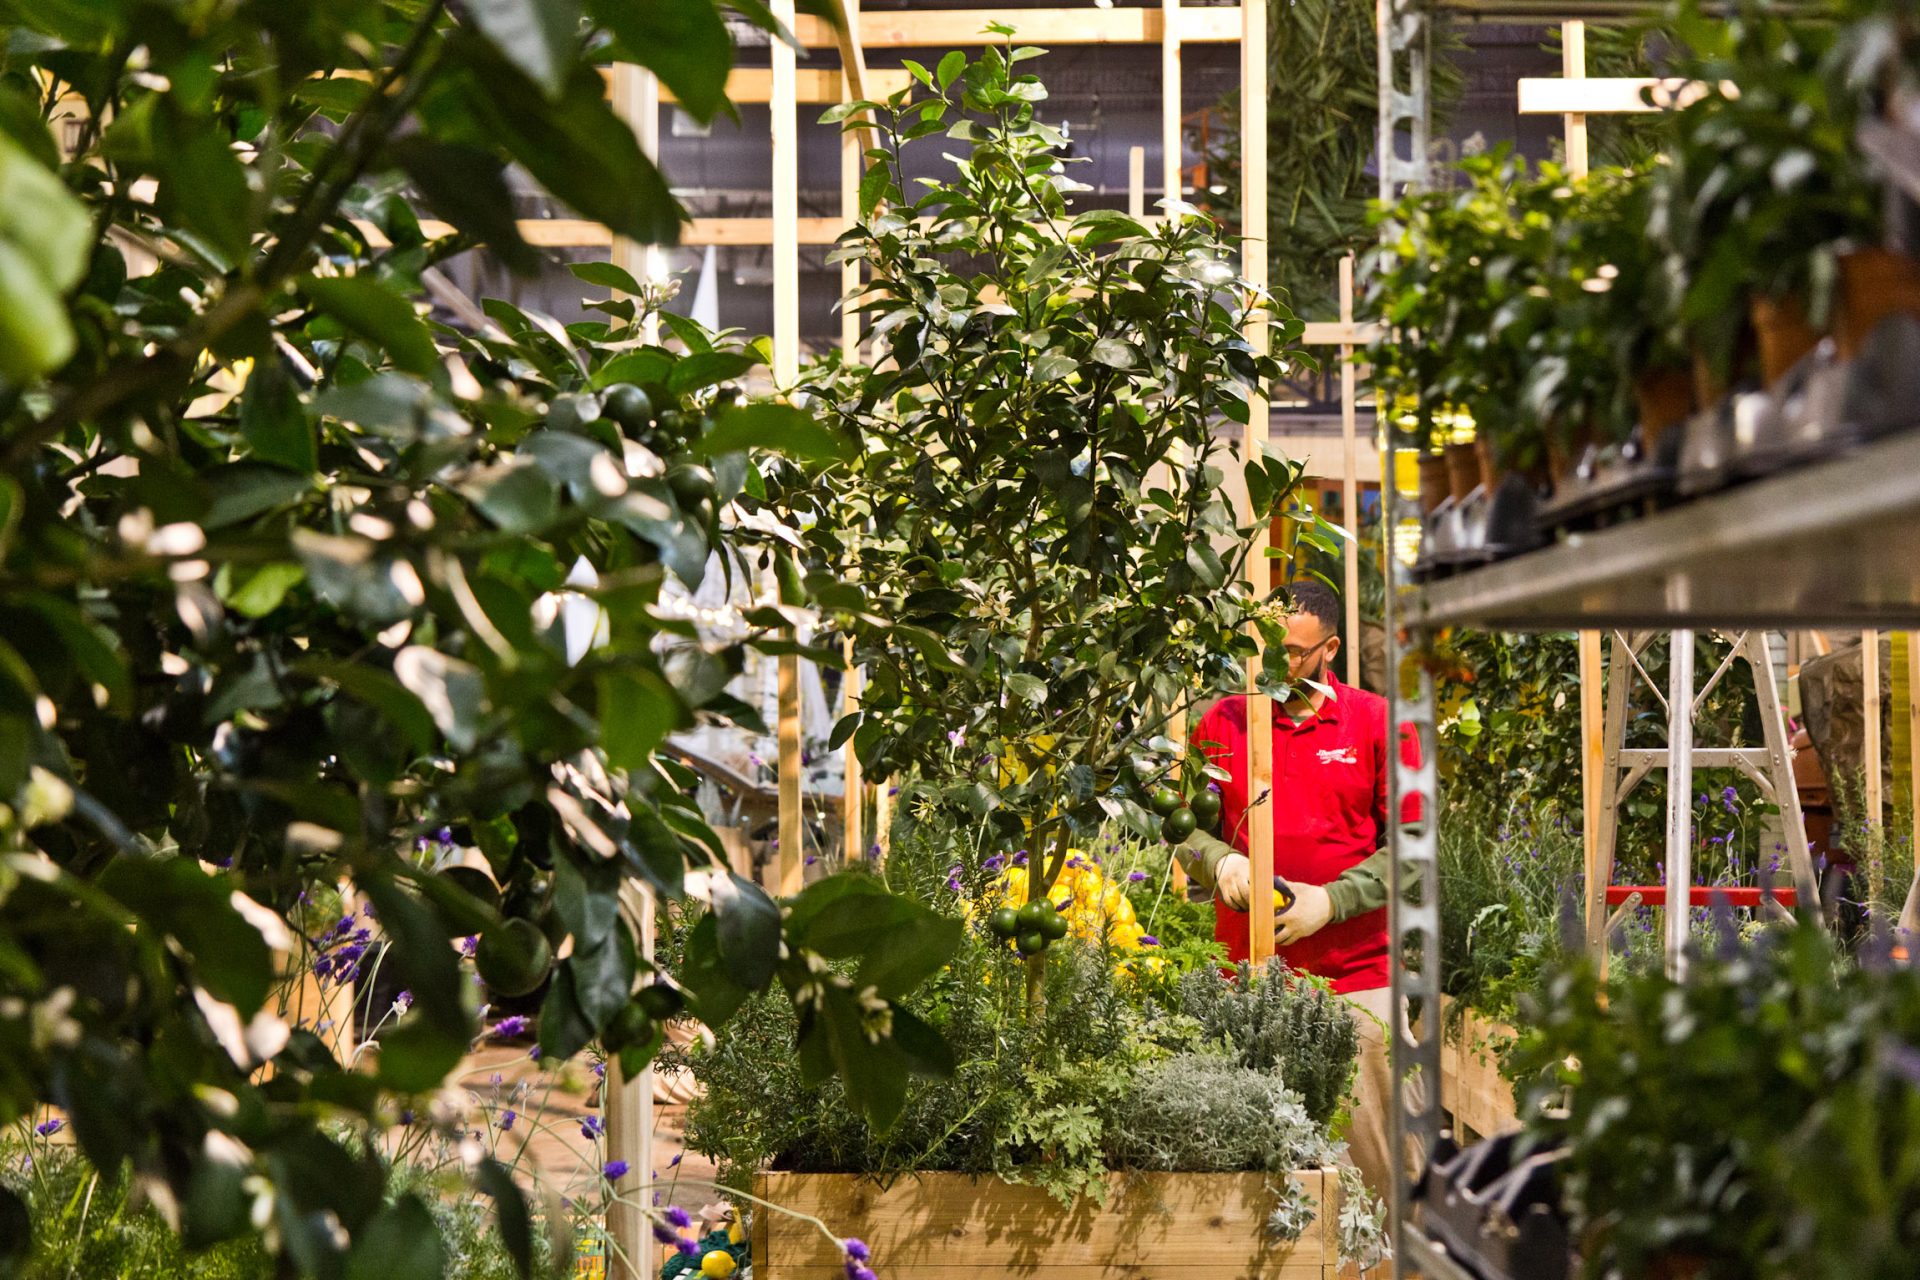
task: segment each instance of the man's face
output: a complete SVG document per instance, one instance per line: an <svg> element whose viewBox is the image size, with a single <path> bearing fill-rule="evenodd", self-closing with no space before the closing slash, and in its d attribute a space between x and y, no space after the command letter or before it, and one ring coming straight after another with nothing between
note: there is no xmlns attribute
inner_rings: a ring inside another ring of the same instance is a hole
<svg viewBox="0 0 1920 1280"><path fill-rule="evenodd" d="M1311 614L1301 613L1288 618L1285 636L1290 678L1296 681L1311 680L1324 683L1326 673L1339 646L1339 639L1317 618Z"/></svg>

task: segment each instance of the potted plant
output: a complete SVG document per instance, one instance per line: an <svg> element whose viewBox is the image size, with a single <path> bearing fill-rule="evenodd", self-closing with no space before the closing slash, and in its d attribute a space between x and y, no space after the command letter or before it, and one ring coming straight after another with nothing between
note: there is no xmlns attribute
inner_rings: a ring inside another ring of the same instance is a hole
<svg viewBox="0 0 1920 1280"><path fill-rule="evenodd" d="M1857 105L1834 86L1827 69L1837 30L1833 22L1800 17L1770 3L1740 4L1726 20L1709 20L1692 2L1682 7L1674 25L1684 51L1681 70L1703 87L1699 96L1676 113L1667 163L1656 167L1648 231L1672 255L1683 278L1682 317L1698 360L1701 398L1712 399L1752 361L1761 380L1770 386L1832 329L1844 330L1850 355L1864 335L1857 331L1899 304L1912 270L1874 247L1880 235L1879 195L1854 141Z"/></svg>
<svg viewBox="0 0 1920 1280"><path fill-rule="evenodd" d="M1526 1126L1539 1142L1558 1147L1569 1209L1593 1270L1625 1277L1680 1276L1835 1280L1909 1275L1920 1240L1920 1177L1910 1156L1920 1138L1920 1087L1910 1061L1920 1030L1920 974L1882 937L1856 958L1843 954L1818 922L1771 929L1744 941L1729 911L1718 925L1719 940L1693 959L1684 984L1655 969L1605 988L1584 957L1561 969L1530 1008L1535 1026L1523 1035L1518 1060L1531 1081Z"/></svg>

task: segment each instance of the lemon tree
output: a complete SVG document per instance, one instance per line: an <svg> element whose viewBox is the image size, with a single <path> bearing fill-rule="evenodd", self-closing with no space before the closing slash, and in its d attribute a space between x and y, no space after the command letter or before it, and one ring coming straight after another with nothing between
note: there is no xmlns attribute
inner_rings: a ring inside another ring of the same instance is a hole
<svg viewBox="0 0 1920 1280"><path fill-rule="evenodd" d="M814 485L795 496L812 523L806 567L820 577L865 583L867 612L849 628L869 675L859 710L835 727L834 745L851 740L870 778L901 778L904 813L989 833L976 857L1032 852L1031 897L1043 900L1066 866L1072 844L1112 818L1157 836L1167 818L1148 810L1151 786L1166 775L1166 724L1176 712L1244 685L1245 627L1269 594L1249 584L1268 569L1246 563L1254 529L1283 511L1302 521L1303 540L1327 544L1327 532L1312 515L1290 510L1301 468L1273 455L1239 466L1232 445L1255 391L1277 376L1302 328L1286 307L1237 275L1236 249L1200 211L1176 203L1150 222L1074 203L1083 191L1060 156L1066 135L1042 118L1046 90L1025 66L1042 51L1007 43L972 59L955 51L887 101L849 104L828 114L878 131L861 188L862 218L834 251L862 267L863 287L845 302L866 314L880 349L875 366L824 365L811 385L812 408L861 442L857 455L809 472ZM958 151L938 176L913 178L907 149L933 137ZM1259 354L1245 335L1250 321L1268 326L1276 355ZM1242 484L1253 502L1237 511L1229 489Z"/></svg>

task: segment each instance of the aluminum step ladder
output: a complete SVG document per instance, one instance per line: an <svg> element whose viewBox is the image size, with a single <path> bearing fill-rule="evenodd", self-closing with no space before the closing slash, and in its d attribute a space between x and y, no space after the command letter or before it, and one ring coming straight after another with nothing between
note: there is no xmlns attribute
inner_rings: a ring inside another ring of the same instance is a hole
<svg viewBox="0 0 1920 1280"><path fill-rule="evenodd" d="M1734 767L1755 783L1764 798L1779 810L1794 888L1740 895L1781 908L1797 904L1818 909L1819 892L1794 779L1779 685L1767 633L1755 629L1734 635L1731 649L1710 678L1696 691L1694 685L1695 632L1610 631L1611 651L1604 715L1604 747L1595 856L1587 887L1588 946L1604 967L1611 932L1635 905L1669 905L1684 892L1684 906L1665 912L1664 947L1667 972L1678 980L1685 975L1690 907L1710 903L1713 890L1693 884L1693 769ZM1613 886L1619 807L1655 769L1667 769L1666 886ZM1763 746L1703 749L1694 745L1694 723L1705 701L1738 660L1751 667L1763 730ZM1624 744L1629 708L1637 681L1644 682L1667 714L1667 746L1658 748L1631 748ZM1640 659L1650 644L1663 633L1671 636L1668 690L1663 694Z"/></svg>

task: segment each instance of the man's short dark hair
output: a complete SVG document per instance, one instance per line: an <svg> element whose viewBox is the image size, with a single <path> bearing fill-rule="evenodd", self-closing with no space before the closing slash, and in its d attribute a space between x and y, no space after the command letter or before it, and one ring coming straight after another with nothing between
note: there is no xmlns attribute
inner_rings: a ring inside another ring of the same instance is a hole
<svg viewBox="0 0 1920 1280"><path fill-rule="evenodd" d="M1342 611L1338 595L1328 585L1316 579L1305 579L1287 583L1286 590L1293 612L1309 614L1321 622L1329 635L1336 634L1340 629Z"/></svg>

